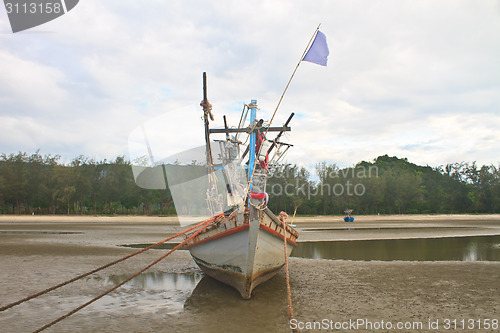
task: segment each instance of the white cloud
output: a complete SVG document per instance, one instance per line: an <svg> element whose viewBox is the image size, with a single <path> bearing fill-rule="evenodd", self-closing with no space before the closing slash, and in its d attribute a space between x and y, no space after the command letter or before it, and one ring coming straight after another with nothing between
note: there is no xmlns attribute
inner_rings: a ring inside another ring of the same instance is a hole
<svg viewBox="0 0 500 333"><path fill-rule="evenodd" d="M55 108L62 104L69 102L67 94L63 86L64 80L64 74L56 68L42 65L32 61L25 60L15 55L4 50L0 50L0 75L2 84L0 86L0 100L2 104L2 108L4 112L30 113L34 111L41 111L49 113Z"/></svg>
<svg viewBox="0 0 500 333"><path fill-rule="evenodd" d="M498 163L497 130L500 120L500 39L500 12L498 2L439 1L409 2L385 0L377 2L355 1L265 1L192 3L179 0L136 2L86 0L79 3L69 14L25 33L0 35L0 115L5 131L1 134L0 151L32 150L40 148L48 153L60 153L70 158L83 153L100 159L126 153L129 133L141 123L170 111L198 103L201 99L201 72L208 71L209 94L217 119L215 125L222 126L222 114L227 114L230 122L237 122L243 103L258 98L263 117L271 115L291 73L318 22L328 39L331 53L328 68L302 63L277 115L275 124L283 123L291 112L297 113L289 140L296 145L288 155L288 161L311 165L323 160L348 165L385 154L407 157L416 163L436 165L462 160ZM203 139L203 133L184 131L180 133L168 133L168 137L185 136ZM54 33L32 33L38 30Z"/></svg>

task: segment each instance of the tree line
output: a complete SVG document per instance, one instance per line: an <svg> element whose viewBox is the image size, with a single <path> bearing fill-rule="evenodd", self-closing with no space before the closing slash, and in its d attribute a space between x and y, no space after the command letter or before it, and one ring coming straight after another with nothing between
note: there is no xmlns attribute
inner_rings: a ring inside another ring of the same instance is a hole
<svg viewBox="0 0 500 333"><path fill-rule="evenodd" d="M74 159L68 164L63 164L59 155L53 156L49 155L43 156L37 152L30 155L21 152L17 154L0 154L0 213L7 214L91 214L95 215L108 214L129 214L160 215L169 213L170 206L169 193L168 189L162 190L148 190L138 187L135 183L130 164L122 155L111 161L96 161L84 156L80 156Z"/></svg>
<svg viewBox="0 0 500 333"><path fill-rule="evenodd" d="M460 162L448 164L437 167L421 166L411 163L405 158L390 157L386 155L377 158L372 162L363 161L352 167L340 168L334 164L318 163L315 170L317 179L313 181L311 175L305 168L289 164L280 165L274 168L267 188L270 193L269 207L273 210L285 209L292 212L296 206L299 214L335 215L342 214L347 208L354 209L355 214L439 214L462 213L500 213L500 168L493 165L478 166L476 162Z"/></svg>
<svg viewBox="0 0 500 333"><path fill-rule="evenodd" d="M363 161L352 167L344 168L324 162L317 164L313 174L303 167L291 164L282 164L272 167L266 190L270 197L268 205L275 212L284 211L306 215L334 215L343 214L346 208L354 209L354 214L430 214L463 213L498 213L500 209L500 168L493 165L478 166L475 162L458 162L437 167L419 166L400 158L384 155L370 162ZM169 189L154 190L140 188L135 183L130 162L122 155L112 160L97 161L81 155L64 165L60 156L42 155L38 152L31 154L21 153L0 155L0 214L70 214L93 215L131 214L138 215L172 215L176 213Z"/></svg>

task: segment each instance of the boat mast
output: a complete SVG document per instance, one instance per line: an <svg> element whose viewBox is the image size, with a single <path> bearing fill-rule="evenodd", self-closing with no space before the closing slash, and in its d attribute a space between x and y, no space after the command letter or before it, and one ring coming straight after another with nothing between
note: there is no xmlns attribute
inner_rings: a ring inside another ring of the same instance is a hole
<svg viewBox="0 0 500 333"><path fill-rule="evenodd" d="M206 142L206 155L208 172L210 173L214 171L213 160L211 149L210 139L209 120L209 115L213 121L213 117L211 111L211 106L208 101L207 94L207 83L206 72L203 72L203 100L201 106L203 107L204 115L205 140Z"/></svg>
<svg viewBox="0 0 500 333"><path fill-rule="evenodd" d="M254 170L255 162L255 158L256 154L255 154L256 132L254 131L250 134L249 153L248 178L249 181L253 180L252 179L252 175ZM256 118L257 106L257 100L251 100L251 104L249 105L250 109L250 126L253 126ZM250 182L249 190L251 191L252 189L252 185Z"/></svg>

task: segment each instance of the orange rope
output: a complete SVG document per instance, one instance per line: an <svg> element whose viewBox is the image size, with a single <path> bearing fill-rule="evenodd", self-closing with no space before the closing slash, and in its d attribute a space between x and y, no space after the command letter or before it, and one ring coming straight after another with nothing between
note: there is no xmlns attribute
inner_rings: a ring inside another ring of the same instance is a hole
<svg viewBox="0 0 500 333"><path fill-rule="evenodd" d="M220 217L222 213L215 216L208 220L203 221L198 224L183 231L175 235L169 237L152 245L112 262L97 268L93 270L61 283L55 286L48 288L37 293L26 297L22 299L4 306L0 307L0 312L4 311L27 301L40 296L83 278L130 258L162 244L170 240L180 236L199 227L203 224L216 219Z"/></svg>
<svg viewBox="0 0 500 333"><path fill-rule="evenodd" d="M183 246L188 242L195 237L218 218L222 217L224 213L222 213L215 216L208 220L204 221L200 224L197 225L202 227L194 233L167 253L162 256L141 270L131 276L125 280L97 296L91 300L60 317L55 320L36 330L35 333L40 332L52 326L62 320L68 317L110 293L131 280L147 270L165 258L173 252Z"/></svg>
<svg viewBox="0 0 500 333"><path fill-rule="evenodd" d="M293 307L292 304L291 291L289 275L288 261L287 246L287 240L286 233L287 227L286 218L283 218L284 232L284 244L285 264L286 280L287 292L288 308L289 318L290 320L294 319ZM292 221L292 225L296 214L297 208L296 206L293 216ZM294 332L299 332L299 330L295 328ZM280 215L281 217L281 212Z"/></svg>

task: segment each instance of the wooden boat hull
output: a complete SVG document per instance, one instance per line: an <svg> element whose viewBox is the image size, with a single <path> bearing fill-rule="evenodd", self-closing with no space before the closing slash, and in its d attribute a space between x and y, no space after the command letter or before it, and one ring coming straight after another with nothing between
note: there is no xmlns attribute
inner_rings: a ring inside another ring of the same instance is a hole
<svg viewBox="0 0 500 333"><path fill-rule="evenodd" d="M248 214L238 214L231 219L224 221L212 228L202 233L186 246L197 264L206 274L237 289L244 299L249 299L255 287L273 277L285 263L284 244L283 236L287 236L287 257L291 254L292 249L296 246L296 240L298 233L292 228L288 226L286 232L283 225L268 208L258 212L260 219L253 219L249 222Z"/></svg>

